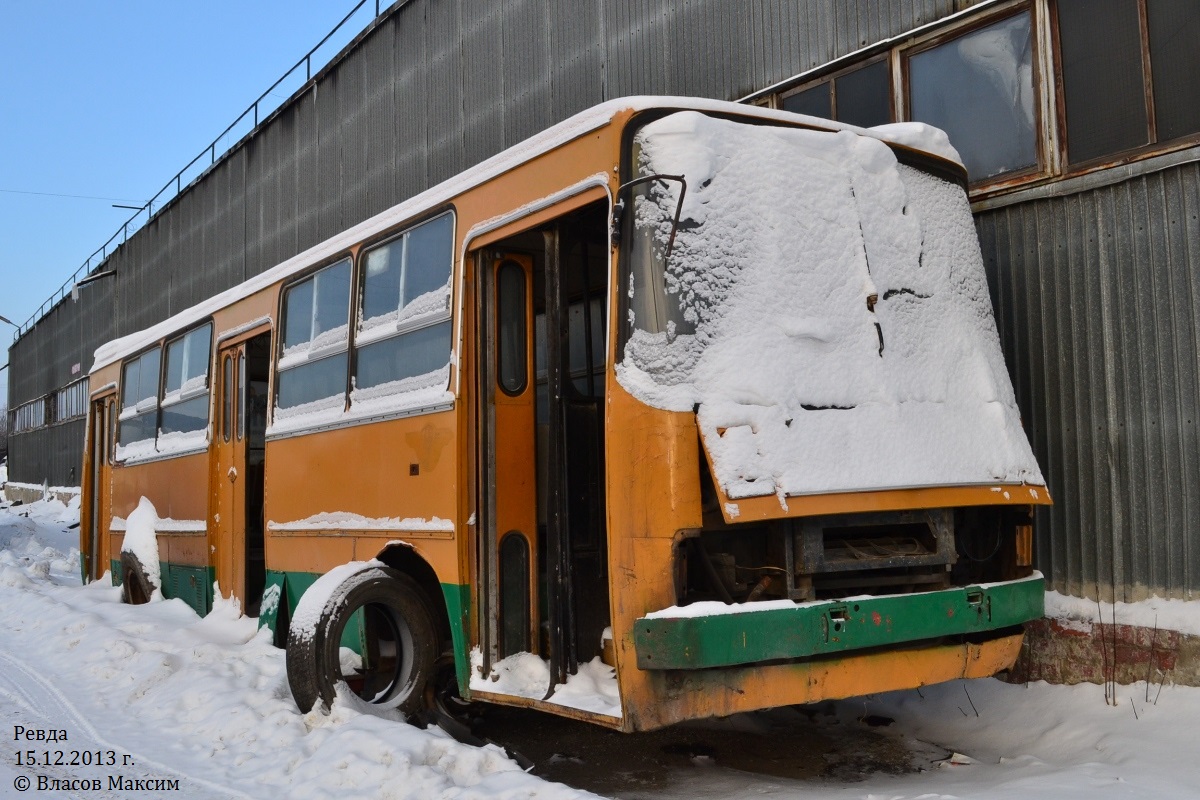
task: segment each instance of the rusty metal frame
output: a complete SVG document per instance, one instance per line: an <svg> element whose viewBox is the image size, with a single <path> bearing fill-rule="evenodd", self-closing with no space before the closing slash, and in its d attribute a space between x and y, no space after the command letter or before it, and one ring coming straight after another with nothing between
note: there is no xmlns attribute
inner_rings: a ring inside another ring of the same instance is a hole
<svg viewBox="0 0 1200 800"><path fill-rule="evenodd" d="M838 121L837 115L837 96L836 81L847 75L882 61L888 62L889 102L889 114L891 119L897 120L899 108L895 89L897 72L892 54L896 48L888 48L818 77L806 82L794 85L771 96L776 98L776 104L770 107L782 109L782 103L788 97L814 88L824 83L830 83L830 103L831 119Z"/></svg>
<svg viewBox="0 0 1200 800"><path fill-rule="evenodd" d="M1001 179L986 178L971 182L969 188L971 199L989 193L1027 184L1031 182L1052 177L1050 154L1054 144L1045 133L1049 130L1044 102L1046 66L1043 62L1044 50L1039 43L1043 30L1038 20L1045 14L1047 0L1014 0L990 8L974 17L923 36L894 48L899 68L896 83L902 104L897 106L897 119L911 120L910 59L915 55L928 51L1003 20L1024 13L1030 14L1030 28L1032 63L1032 88L1034 92L1034 120L1035 164L1029 167L1004 173Z"/></svg>

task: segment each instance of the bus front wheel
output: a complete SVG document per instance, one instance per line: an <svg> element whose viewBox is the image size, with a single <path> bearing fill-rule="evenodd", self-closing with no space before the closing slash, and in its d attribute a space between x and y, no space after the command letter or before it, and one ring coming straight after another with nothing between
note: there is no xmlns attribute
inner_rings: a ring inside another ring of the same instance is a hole
<svg viewBox="0 0 1200 800"><path fill-rule="evenodd" d="M417 584L407 576L388 567L363 565L362 569L347 575L338 569L322 577L303 595L290 622L286 658L289 686L299 708L306 713L320 702L330 709L340 686L364 702L401 711L410 716L424 708L427 685L434 675L437 650L437 631L428 601Z"/></svg>

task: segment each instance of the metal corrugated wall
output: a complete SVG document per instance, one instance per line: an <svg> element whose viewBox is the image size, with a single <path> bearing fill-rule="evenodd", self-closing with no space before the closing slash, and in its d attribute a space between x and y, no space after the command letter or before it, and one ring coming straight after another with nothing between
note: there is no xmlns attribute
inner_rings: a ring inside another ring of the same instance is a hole
<svg viewBox="0 0 1200 800"><path fill-rule="evenodd" d="M769 0L741 6L721 0L514 0L411 0L381 19L311 84L106 261L118 276L88 286L79 304L63 303L11 349L10 404L14 406L67 384L70 363L87 363L99 343L148 325L224 289L590 105L621 95L674 93L733 99L974 4L974 0ZM1187 166L1063 199L1040 200L984 213L978 218L1006 349L1029 431L1059 503L1044 515L1038 560L1055 587L1074 594L1137 597L1149 590L1183 596L1200 588L1197 416L1197 215L1196 168ZM80 458L82 424L11 437L13 480L60 483ZM62 447L59 467L41 454Z"/></svg>
<svg viewBox="0 0 1200 800"><path fill-rule="evenodd" d="M81 446L85 435L85 419L75 420L20 434L9 438L9 464L20 464L26 469L23 475L9 474L12 481L38 484L47 483L52 486L77 486L81 483L79 475L82 464Z"/></svg>
<svg viewBox="0 0 1200 800"><path fill-rule="evenodd" d="M1023 202L976 216L1003 343L1026 425L1057 504L1042 514L1037 559L1056 589L1070 594L1130 601L1155 593L1188 598L1200 591L1200 335L1200 167L1193 163L1065 197Z"/></svg>
<svg viewBox="0 0 1200 800"><path fill-rule="evenodd" d="M84 333L88 354L104 340L140 329L263 270L341 230L416 193L588 106L620 95L674 93L733 99L891 35L899 34L973 4L973 0L865 0L831 3L826 0L769 0L740 7L724 0L514 0L502 4L473 0L411 0L380 19L305 90L141 229L104 264L118 275L86 288L82 302L52 312L14 348L9 400L12 406L61 386L63 365L87 359L77 353L51 353L68 331L58 329L59 317L75 326L91 305L112 309L106 320L91 319Z"/></svg>

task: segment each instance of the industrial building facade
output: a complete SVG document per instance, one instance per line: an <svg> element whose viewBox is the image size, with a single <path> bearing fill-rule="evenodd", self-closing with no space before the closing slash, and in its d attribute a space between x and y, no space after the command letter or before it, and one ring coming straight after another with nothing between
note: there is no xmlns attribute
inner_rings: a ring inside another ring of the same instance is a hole
<svg viewBox="0 0 1200 800"><path fill-rule="evenodd" d="M971 174L973 206L1005 353L1027 430L1056 502L1038 514L1037 562L1052 588L1076 596L1129 601L1152 595L1192 599L1200 592L1200 86L1200 10L1192 0L755 0L512 1L413 0L388 7L339 56L114 251L98 270L114 272L55 305L10 347L10 481L34 484L79 485L86 404L82 382L98 345L155 323L256 274L593 104L624 95L675 94L752 102L868 126L914 119L947 129Z"/></svg>

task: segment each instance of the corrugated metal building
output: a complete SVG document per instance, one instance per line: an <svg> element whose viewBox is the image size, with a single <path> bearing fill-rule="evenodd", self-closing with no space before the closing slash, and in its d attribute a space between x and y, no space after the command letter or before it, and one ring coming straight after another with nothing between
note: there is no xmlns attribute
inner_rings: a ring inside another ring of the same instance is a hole
<svg viewBox="0 0 1200 800"><path fill-rule="evenodd" d="M973 174L972 196L1003 342L1027 427L1057 503L1040 519L1038 561L1053 587L1075 595L1132 600L1151 594L1188 598L1200 592L1200 221L1200 57L1200 8L1191 0L772 0L732 3L725 0L509 0L412 0L389 7L327 67L153 217L102 265L116 273L54 307L10 348L10 479L26 483L78 484L84 422L60 396L86 371L98 344L149 325L245 279L592 104L628 94L681 94L745 100L866 124L918 119L947 128Z"/></svg>

